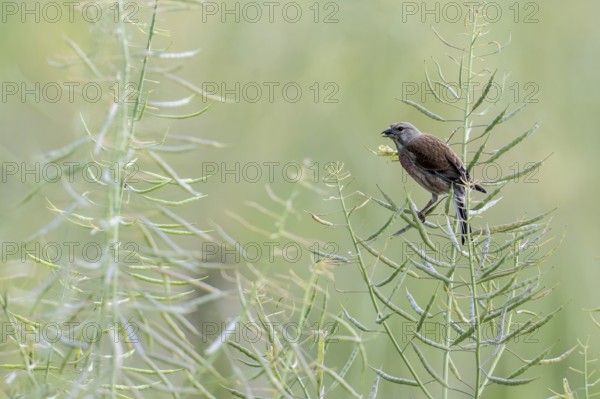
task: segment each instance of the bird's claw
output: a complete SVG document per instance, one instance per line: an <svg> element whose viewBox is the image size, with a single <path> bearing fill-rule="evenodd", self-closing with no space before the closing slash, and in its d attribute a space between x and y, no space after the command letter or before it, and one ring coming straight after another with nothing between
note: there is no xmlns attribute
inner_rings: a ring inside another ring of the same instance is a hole
<svg viewBox="0 0 600 399"><path fill-rule="evenodd" d="M424 213L420 212L419 211L417 215L418 217L422 223L425 223L425 217Z"/></svg>

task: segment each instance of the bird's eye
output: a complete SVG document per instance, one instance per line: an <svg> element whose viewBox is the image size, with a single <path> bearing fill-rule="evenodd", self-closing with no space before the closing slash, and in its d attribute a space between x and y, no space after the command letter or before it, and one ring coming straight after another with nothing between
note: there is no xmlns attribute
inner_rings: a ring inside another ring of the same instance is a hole
<svg viewBox="0 0 600 399"><path fill-rule="evenodd" d="M397 130L401 132L403 129L403 127L398 127Z"/></svg>

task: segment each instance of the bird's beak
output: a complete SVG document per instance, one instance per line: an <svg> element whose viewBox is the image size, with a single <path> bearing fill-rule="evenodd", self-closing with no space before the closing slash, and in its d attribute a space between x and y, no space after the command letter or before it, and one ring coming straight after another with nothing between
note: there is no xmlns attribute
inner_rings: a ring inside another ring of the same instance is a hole
<svg viewBox="0 0 600 399"><path fill-rule="evenodd" d="M389 137L393 136L393 132L392 132L391 128L389 128L385 130L380 134L385 137Z"/></svg>

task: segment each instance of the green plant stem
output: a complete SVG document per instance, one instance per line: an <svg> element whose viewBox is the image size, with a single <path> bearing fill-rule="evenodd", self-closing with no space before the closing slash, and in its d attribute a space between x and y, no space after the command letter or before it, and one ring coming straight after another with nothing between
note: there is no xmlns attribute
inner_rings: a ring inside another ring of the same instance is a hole
<svg viewBox="0 0 600 399"><path fill-rule="evenodd" d="M481 386L480 393L484 393L483 392L489 379L488 376L493 374L500 360L507 345L504 343L500 345L500 346L496 352L495 356L486 374L486 376ZM510 331L512 323L512 319L513 313L508 311L506 325L504 328L504 331ZM513 249L515 254L514 261L515 268L519 262L519 253L518 249L519 243L515 242ZM516 291L514 290L512 291L513 297L516 295Z"/></svg>
<svg viewBox="0 0 600 399"><path fill-rule="evenodd" d="M117 135L113 152L113 163L117 176L109 183L108 194L108 207L107 222L108 230L106 236L107 243L106 247L119 246L120 226L119 220L121 212L123 189L121 179L121 173L120 163L126 150L126 145L129 135L129 118L126 106L121 105L120 120L120 125L117 130ZM102 302L104 312L109 306L110 318L114 329L119 320L119 316L117 304L118 300L118 292L119 270L115 257L107 256L103 291L104 295ZM120 84L126 84L130 78L130 62L129 45L125 25L120 17L118 31L123 56L122 75ZM117 386L120 360L113 349L110 379L110 396L114 398L117 394ZM124 8L124 0L118 0L119 16Z"/></svg>
<svg viewBox="0 0 600 399"><path fill-rule="evenodd" d="M319 274L313 271L311 278L306 287L305 296L303 301L303 305L300 314L300 319L298 323L298 327L300 331L304 328L309 311L309 307L312 307L311 298L310 299L311 289L316 288L319 278ZM294 352L290 351L287 355L284 365L282 368L281 379L282 383L285 384L288 378L289 371L293 369L292 364L294 360ZM317 395L319 395L320 390L317 390Z"/></svg>
<svg viewBox="0 0 600 399"><path fill-rule="evenodd" d="M133 137L135 125L138 119L138 114L139 108L142 103L142 97L143 89L147 67L149 57L151 53L151 45L154 34L155 27L158 10L158 0L155 0L152 15L152 19L149 27L148 38L139 78L137 85L137 94L132 113L130 128L130 136ZM124 20L119 22L124 25ZM119 0L119 4L123 2L123 0ZM124 81L128 83L128 80Z"/></svg>
<svg viewBox="0 0 600 399"><path fill-rule="evenodd" d="M445 319L445 329L444 346L449 347L451 343L450 337L452 333L452 327L451 329L453 303L451 293L453 289L453 284L451 283L445 283L445 290L447 294L447 299ZM450 351L444 351L443 355L442 378L445 384L441 386L443 399L447 399L450 385L449 382L449 364L451 360ZM451 256L452 264L454 265L447 275L447 276L451 281L455 270L457 253L456 249L453 245L451 252Z"/></svg>
<svg viewBox="0 0 600 399"><path fill-rule="evenodd" d="M479 398L481 394L480 390L481 372L481 331L479 310L477 302L477 286L475 266L473 255L474 250L470 235L470 229L467 227L467 241L469 248L469 269L473 311L473 319L475 334L475 381L474 385L475 387L474 398ZM478 35L477 28L477 13L473 17L468 56L468 64L467 69L464 115L462 151L462 158L464 163L466 161L470 110L471 102L470 92L472 84L473 58L474 45ZM465 193L465 207L469 210L469 190L467 189Z"/></svg>
<svg viewBox="0 0 600 399"><path fill-rule="evenodd" d="M377 315L381 314L379 305L366 270L364 259L363 260L361 249L349 218L349 213L344 198L340 181L339 171L338 169L336 178L338 193L342 207L346 223L346 226L354 246L354 249L357 255L359 268L362 277L367 287L370 298ZM387 321L383 321L382 324L395 349L399 354L411 374L425 395L431 399L433 398L410 363L396 339Z"/></svg>
<svg viewBox="0 0 600 399"><path fill-rule="evenodd" d="M141 95L147 63L148 53L153 34L158 0L156 0L144 59L138 84L138 95L131 116L126 106L121 104L119 125L117 129L114 144L111 148L112 161L118 176L109 183L108 191L106 223L106 248L112 248L118 251L120 240L120 220L122 212L123 195L125 190L122 171L127 161L127 155L131 141L134 135L136 115L141 101ZM101 317L106 317L109 323L109 330L114 335L108 339L113 343L119 333L120 311L118 306L119 288L119 269L118 258L107 252L108 256L105 257L102 306ZM118 0L119 9L118 36L122 53L122 66L119 84L123 87L130 82L131 59L127 34L127 26L123 18L123 12L125 5L125 0ZM110 377L110 397L117 397L117 390L121 359L119 357L119 351L113 347L111 357L112 361ZM124 100L119 98L119 103Z"/></svg>
<svg viewBox="0 0 600 399"><path fill-rule="evenodd" d="M475 38L476 22L476 18L474 17L470 38L467 63L467 67L465 85L466 85L465 92L465 105L463 111L463 135L461 151L461 157L464 163L467 156L467 147L469 128L469 117L470 113L469 111L471 99L470 91L472 85L471 78L472 80L473 57L473 50Z"/></svg>
<svg viewBox="0 0 600 399"><path fill-rule="evenodd" d="M477 33L477 19L474 15L471 29L470 40L468 48L467 66L465 83L466 87L464 91L465 92L463 112L463 135L461 145L461 157L463 162L466 163L470 112L473 60L473 51ZM446 283L445 287L448 294L447 308L445 318L445 346L449 346L451 342L450 338L452 330L451 327L453 303L451 293L453 289L452 283ZM477 339L476 346L476 361L477 365L476 376L476 388L475 397L480 396L478 391L480 376L480 356L479 317L476 303L474 302ZM450 352L446 351L443 356L442 373L442 378L446 385L442 387L442 398L447 399L449 392L449 364L451 360ZM467 230L467 240L469 244L469 262L471 279L473 302L476 295L476 289L474 279L473 247L470 238L469 228ZM458 254L456 248L452 246L451 256L453 267L446 276L451 280L455 270ZM467 188L465 201L467 209L469 209L469 191ZM454 227L455 231L458 227L458 219ZM463 73L461 68L459 75Z"/></svg>
<svg viewBox="0 0 600 399"><path fill-rule="evenodd" d="M589 383L588 378L592 375L588 374L588 349L589 351L588 341L586 341L586 345L582 348L584 348L584 364L583 368L584 382L584 392L585 394L584 399L588 399L590 398L589 387L595 385L595 383Z"/></svg>
<svg viewBox="0 0 600 399"><path fill-rule="evenodd" d="M479 311L479 307L477 301L478 294L477 293L477 282L475 274L475 265L473 257L473 243L471 242L470 235L467 228L467 240L469 244L469 266L471 289L473 312L473 321L475 328L475 361L476 365L475 376L475 391L474 398L479 398L481 393L480 391L481 369L481 328ZM468 205L468 199L467 201L467 207Z"/></svg>

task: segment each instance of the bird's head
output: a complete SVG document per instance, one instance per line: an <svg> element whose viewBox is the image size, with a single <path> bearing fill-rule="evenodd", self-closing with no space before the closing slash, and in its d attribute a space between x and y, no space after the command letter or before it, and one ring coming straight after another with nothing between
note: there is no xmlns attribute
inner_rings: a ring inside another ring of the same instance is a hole
<svg viewBox="0 0 600 399"><path fill-rule="evenodd" d="M416 127L411 124L407 122L397 122L392 124L389 128L382 132L382 135L385 137L391 138L396 144L405 145L415 138L422 134Z"/></svg>

